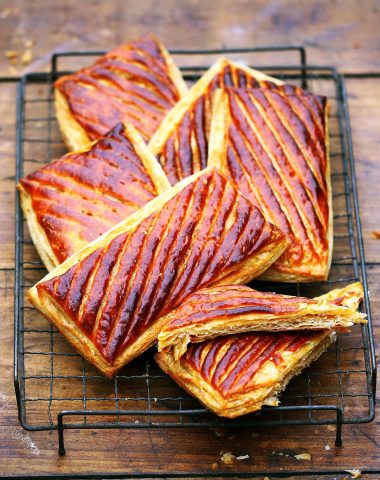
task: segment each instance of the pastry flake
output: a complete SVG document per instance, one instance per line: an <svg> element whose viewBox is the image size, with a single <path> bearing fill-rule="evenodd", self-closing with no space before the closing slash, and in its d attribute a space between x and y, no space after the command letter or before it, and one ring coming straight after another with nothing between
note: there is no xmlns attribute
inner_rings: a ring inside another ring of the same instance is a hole
<svg viewBox="0 0 380 480"><path fill-rule="evenodd" d="M283 84L278 80L262 73L224 58L221 58L203 75L169 113L155 133L149 144L150 149L159 160L164 170L172 184L206 167L208 154L208 142L210 126L213 93L217 89L225 86L250 87L277 85Z"/></svg>
<svg viewBox="0 0 380 480"><path fill-rule="evenodd" d="M186 84L168 52L156 38L150 35L115 49L100 57L94 64L75 73L61 77L55 83L55 101L57 118L66 143L69 149L76 150L83 148L90 142L99 138L105 134L119 122L131 123L139 132L145 141L149 140L167 113L187 90Z"/></svg>
<svg viewBox="0 0 380 480"><path fill-rule="evenodd" d="M105 136L83 150L65 155L22 179L18 185L22 207L35 245L47 269L51 270L83 247L120 222L171 186L155 157L150 153L140 135L131 125L119 124Z"/></svg>
<svg viewBox="0 0 380 480"><path fill-rule="evenodd" d="M356 303L363 295L361 284L357 283L340 290L338 298L335 290L326 296L333 299L333 303L329 303L325 297L313 299L262 292L244 286L222 285L199 290L188 296L179 307L167 315L165 324L158 337L158 351L173 347L175 360L180 358L186 350L189 343L198 343L209 339L234 333L287 331L302 330L328 330L345 329L356 323L366 323L365 315L356 311L355 308L348 308L334 303L341 302L348 297L352 306L356 307Z"/></svg>
<svg viewBox="0 0 380 480"><path fill-rule="evenodd" d="M276 406L279 402L277 397L285 388L291 379L321 355L336 338L336 331L321 331L273 332L253 332L227 335L197 343L191 344L177 361L172 347L155 354L155 358L159 366L181 386L211 410L220 416L232 418L259 410L265 405ZM359 283L353 289L335 290L317 299L335 301L344 307L359 303L361 288ZM353 298L349 298L351 290Z"/></svg>
<svg viewBox="0 0 380 480"><path fill-rule="evenodd" d="M162 317L178 305L192 292L203 287L225 283L236 284L244 283L261 273L273 263L288 245L287 239L278 228L266 222L261 213L216 170L208 169L184 180L154 199L124 221L68 259L32 288L28 294L30 300L86 358L109 377L134 358L155 343L164 321Z"/></svg>
<svg viewBox="0 0 380 480"><path fill-rule="evenodd" d="M299 88L288 85L245 89L226 88L215 93L214 106L210 138L208 165L218 168L262 211L267 220L277 225L281 230L292 238L292 245L275 264L263 275L263 279L272 281L305 282L326 279L330 268L333 242L332 210L327 121L328 109L327 99L309 93Z"/></svg>

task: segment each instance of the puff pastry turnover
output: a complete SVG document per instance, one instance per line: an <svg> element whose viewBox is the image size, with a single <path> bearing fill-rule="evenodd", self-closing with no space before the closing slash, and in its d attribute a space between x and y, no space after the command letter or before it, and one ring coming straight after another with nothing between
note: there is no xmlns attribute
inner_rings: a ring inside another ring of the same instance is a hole
<svg viewBox="0 0 380 480"><path fill-rule="evenodd" d="M255 332L230 335L190 345L179 361L174 358L173 349L165 350L155 355L157 363L167 373L182 387L197 398L208 408L220 416L232 418L259 410L264 405L278 405L277 395L287 386L289 381L303 369L320 356L336 338L335 331L299 331L297 332ZM335 299L341 297L342 306L352 304L345 292L342 296L339 290L325 297L331 299L335 293ZM357 293L354 293L354 303L357 302Z"/></svg>
<svg viewBox="0 0 380 480"><path fill-rule="evenodd" d="M162 317L178 305L192 292L203 287L225 283L236 284L243 283L260 274L272 264L288 245L287 239L278 228L266 222L261 213L218 172L212 169L200 172L182 181L150 202L117 226L64 262L29 291L30 300L88 360L109 376L156 342L157 336L163 325Z"/></svg>
<svg viewBox="0 0 380 480"><path fill-rule="evenodd" d="M69 154L47 165L22 179L18 186L23 210L35 245L46 267L50 270L137 210L166 189L171 187L161 167L149 150L139 134L131 125L119 124L105 136L84 150Z"/></svg>
<svg viewBox="0 0 380 480"><path fill-rule="evenodd" d="M100 58L91 66L57 80L55 84L55 100L57 117L66 143L69 149L74 150L81 149L91 141L104 135L119 122L124 121L133 124L147 142L150 138L166 114L187 90L186 84L166 49L153 36L149 35L115 49Z"/></svg>
<svg viewBox="0 0 380 480"><path fill-rule="evenodd" d="M149 146L151 150L161 163L165 172L172 184L206 167L208 154L208 142L210 126L212 99L213 94L216 89L226 86L245 87L251 87L277 85L283 83L276 79L242 65L233 62L227 59L221 58L210 68L168 114L150 141Z"/></svg>
<svg viewBox="0 0 380 480"><path fill-rule="evenodd" d="M316 330L344 328L350 327L355 323L366 323L365 315L350 308L343 307L329 302L324 298L320 299L313 299L262 292L243 286L222 285L202 289L188 296L184 302L176 309L167 315L165 324L158 337L158 351L173 347L176 360L183 355L189 343L198 343L208 339L233 333L244 333L254 331L263 331L267 332L297 330ZM341 294L351 297L361 298L363 294L361 284L357 283L347 287Z"/></svg>
<svg viewBox="0 0 380 480"><path fill-rule="evenodd" d="M267 220L277 225L281 230L292 238L292 245L284 254L262 277L267 280L293 282L303 282L326 279L330 268L333 242L332 209L327 124L328 105L325 97L319 97L292 86L287 85L267 88L240 89L228 88L218 91L214 99L214 110L210 138L208 165L218 167L263 213Z"/></svg>

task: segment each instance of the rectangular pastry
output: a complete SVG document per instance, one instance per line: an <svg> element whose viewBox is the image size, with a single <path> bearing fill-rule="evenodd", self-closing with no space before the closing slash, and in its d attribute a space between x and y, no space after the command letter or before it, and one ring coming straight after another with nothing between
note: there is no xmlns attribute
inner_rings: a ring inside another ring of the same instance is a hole
<svg viewBox="0 0 380 480"><path fill-rule="evenodd" d="M187 90L185 82L166 49L154 36L149 35L115 49L98 59L94 64L75 73L61 77L55 83L55 95L56 113L63 136L69 149L76 150L83 148L90 142L104 135L119 122L127 122L135 126L144 139L148 141L166 114Z"/></svg>
<svg viewBox="0 0 380 480"><path fill-rule="evenodd" d="M265 217L292 238L291 246L277 262L264 274L263 279L272 281L305 282L326 279L330 270L333 242L332 207L327 123L328 107L326 98L313 95L291 85L266 88L237 89L229 87L216 92L210 137L208 165L220 169L235 186L261 210Z"/></svg>
<svg viewBox="0 0 380 480"><path fill-rule="evenodd" d="M262 73L224 58L221 58L207 71L169 113L155 133L149 144L150 149L159 160L164 170L172 184L206 167L208 154L208 143L211 115L212 97L215 90L224 86L251 87L281 84L279 80L267 76Z"/></svg>
<svg viewBox="0 0 380 480"><path fill-rule="evenodd" d="M366 323L365 315L352 308L343 307L327 301L325 297L314 299L263 292L258 291L245 286L220 285L201 289L189 295L181 305L166 316L166 322L158 337L158 350L172 348L175 359L180 358L186 350L189 343L198 343L213 338L230 334L264 331L268 332L296 330L335 330L341 328L345 329L356 323ZM355 283L339 291L341 296L345 294L351 298L362 298L363 292L361 284ZM334 292L329 295L334 298Z"/></svg>
<svg viewBox="0 0 380 480"><path fill-rule="evenodd" d="M336 338L336 331L323 330L323 331L274 332L255 332L227 335L199 343L191 344L178 361L174 357L172 348L158 353L155 357L160 367L188 392L194 396L208 408L220 416L232 418L259 410L264 405L276 406L279 402L276 396L283 391L291 379L321 355ZM339 290L334 290L329 300L341 298L342 305L352 304L345 294L341 295ZM354 298L357 299L357 292L353 292Z"/></svg>
<svg viewBox="0 0 380 480"><path fill-rule="evenodd" d="M170 184L161 167L136 130L131 125L119 124L105 136L83 150L67 154L22 179L17 186L20 194L21 203L33 241L47 269L51 270L93 240L97 238L168 188Z"/></svg>
<svg viewBox="0 0 380 480"><path fill-rule="evenodd" d="M68 259L32 288L28 294L30 300L88 360L109 377L156 342L157 336L163 325L162 317L178 305L190 294L200 288L224 283L242 284L260 274L273 263L288 245L287 239L279 229L265 221L261 213L216 170L207 169L184 180L154 199L124 221Z"/></svg>

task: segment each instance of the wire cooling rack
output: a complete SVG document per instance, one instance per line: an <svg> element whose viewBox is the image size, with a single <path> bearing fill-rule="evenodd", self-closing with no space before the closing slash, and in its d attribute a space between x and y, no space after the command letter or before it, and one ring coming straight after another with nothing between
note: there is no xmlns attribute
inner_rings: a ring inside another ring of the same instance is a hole
<svg viewBox="0 0 380 480"><path fill-rule="evenodd" d="M60 454L64 454L64 429L121 428L219 427L336 424L336 445L340 445L342 424L370 422L373 418L376 381L374 346L359 211L346 89L343 78L332 68L307 66L305 50L301 47L270 47L232 50L173 51L188 83L194 82L219 55L227 55L233 59L243 61L278 77L328 97L331 107L329 122L334 216L334 254L328 282L303 285L257 283L252 285L262 289L297 295L316 296L358 280L363 282L365 294L362 310L368 314L368 325L354 326L350 334L340 334L337 342L321 358L292 381L281 397L281 406L263 408L261 412L233 420L221 419L202 408L198 401L188 395L156 366L151 350L127 366L112 380L102 377L94 367L87 363L29 303L26 297L27 289L47 274L33 246L17 197L16 204L15 336L15 385L20 420L24 428L30 430L58 430ZM50 73L29 73L20 82L18 96L16 180L63 154L65 150L54 113L51 85L58 76L86 65L96 56L105 52L70 52L53 55ZM270 58L270 67L257 67L258 61L265 62Z"/></svg>

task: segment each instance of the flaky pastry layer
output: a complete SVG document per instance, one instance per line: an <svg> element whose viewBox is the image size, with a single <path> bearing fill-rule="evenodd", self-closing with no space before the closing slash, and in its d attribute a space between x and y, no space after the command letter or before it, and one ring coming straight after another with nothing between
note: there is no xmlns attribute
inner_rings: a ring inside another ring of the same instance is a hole
<svg viewBox="0 0 380 480"><path fill-rule="evenodd" d="M365 315L356 311L355 308L349 308L328 302L325 297L321 299L313 299L262 292L244 286L232 285L223 285L199 290L188 296L184 302L176 309L167 315L165 325L158 337L158 350L173 348L173 357L177 360L185 353L189 343L198 343L213 338L231 334L263 331L267 332L305 330L329 330L349 327L356 323L366 323ZM361 283L346 287L336 298L340 302L343 295L349 295L353 304L353 296L362 297ZM336 291L329 296L336 296Z"/></svg>

